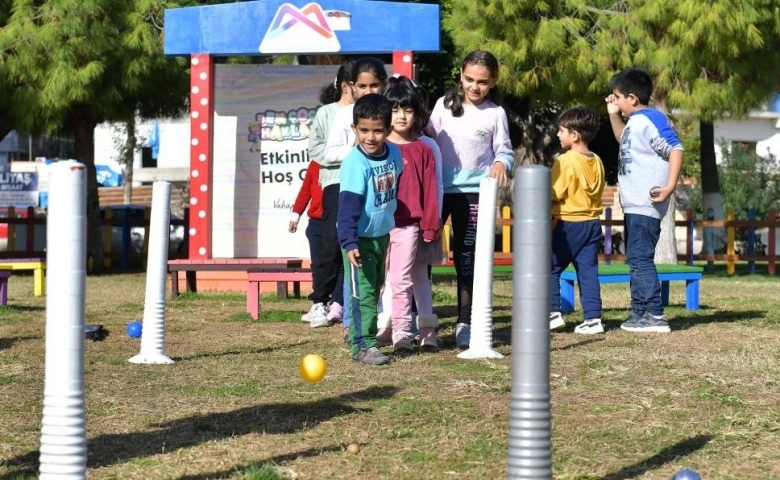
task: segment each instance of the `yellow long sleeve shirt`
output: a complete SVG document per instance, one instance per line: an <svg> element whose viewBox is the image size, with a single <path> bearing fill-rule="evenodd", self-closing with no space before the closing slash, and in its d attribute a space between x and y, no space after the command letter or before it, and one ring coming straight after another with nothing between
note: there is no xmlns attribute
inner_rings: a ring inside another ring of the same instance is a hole
<svg viewBox="0 0 780 480"><path fill-rule="evenodd" d="M586 155L570 150L559 156L553 164L551 175L552 187L551 191L552 201L552 216L561 220L574 222L598 219L603 211L602 200L602 195L605 183L605 175L603 165L600 158L594 154Z"/></svg>

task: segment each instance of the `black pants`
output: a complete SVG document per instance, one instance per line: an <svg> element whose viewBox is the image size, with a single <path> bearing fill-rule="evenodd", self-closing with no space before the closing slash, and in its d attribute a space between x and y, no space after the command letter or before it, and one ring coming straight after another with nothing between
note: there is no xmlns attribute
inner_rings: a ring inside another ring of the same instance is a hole
<svg viewBox="0 0 780 480"><path fill-rule="evenodd" d="M323 211L323 225L321 251L319 252L315 267L316 274L313 279L313 291L309 297L313 303L320 303L327 304L335 290L339 276L343 276L343 261L336 228L338 210L339 184L326 186L322 194ZM339 287L339 291L344 290ZM343 298L341 303L343 305Z"/></svg>
<svg viewBox="0 0 780 480"><path fill-rule="evenodd" d="M455 193L443 195L442 219L445 223L450 216L453 235L453 258L457 279L458 323L471 324L471 312L474 276L474 262L479 200L479 193Z"/></svg>

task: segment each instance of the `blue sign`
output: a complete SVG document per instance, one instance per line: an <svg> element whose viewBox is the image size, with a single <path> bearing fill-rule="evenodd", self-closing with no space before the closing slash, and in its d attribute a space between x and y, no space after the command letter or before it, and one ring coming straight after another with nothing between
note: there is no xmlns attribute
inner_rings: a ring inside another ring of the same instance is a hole
<svg viewBox="0 0 780 480"><path fill-rule="evenodd" d="M326 54L330 53L351 54L389 53L395 51L438 52L440 48L440 9L438 5L358 0L322 0L318 2L295 0L286 3L276 0L232 3L193 7L166 9L164 15L164 54L171 55L210 54L215 55Z"/></svg>
<svg viewBox="0 0 780 480"><path fill-rule="evenodd" d="M5 172L0 174L0 205L5 206L15 206L19 207L34 206L38 206L38 173L30 172Z"/></svg>

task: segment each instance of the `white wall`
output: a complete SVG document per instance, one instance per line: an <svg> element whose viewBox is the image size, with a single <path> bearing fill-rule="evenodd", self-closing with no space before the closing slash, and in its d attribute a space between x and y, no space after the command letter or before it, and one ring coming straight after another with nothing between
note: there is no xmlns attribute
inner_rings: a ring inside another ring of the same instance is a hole
<svg viewBox="0 0 780 480"><path fill-rule="evenodd" d="M189 116L184 118L159 120L159 152L157 163L158 168L181 167L189 167L190 137L190 127ZM120 124L111 124L106 122L97 126L95 130L95 164L107 165L118 171L121 171L118 155L117 142L123 141L126 136L124 126ZM154 121L147 121L136 124L136 135L139 140L143 140L142 146L148 146L147 140L151 131ZM141 152L137 150L133 164L134 168L141 168L142 162Z"/></svg>
<svg viewBox="0 0 780 480"><path fill-rule="evenodd" d="M780 132L780 113L774 112L762 112L751 115L751 117L738 120L730 119L719 120L715 122L714 127L715 148L717 161L720 162L723 154L720 150L720 141L725 139L728 143L740 141L755 143L767 139Z"/></svg>

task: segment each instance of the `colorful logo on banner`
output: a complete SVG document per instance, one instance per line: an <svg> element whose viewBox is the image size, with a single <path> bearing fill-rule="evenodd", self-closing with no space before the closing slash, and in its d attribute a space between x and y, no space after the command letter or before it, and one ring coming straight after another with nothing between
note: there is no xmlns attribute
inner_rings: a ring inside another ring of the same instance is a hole
<svg viewBox="0 0 780 480"><path fill-rule="evenodd" d="M289 3L284 3L278 9L259 47L259 52L265 54L300 53L332 53L341 51L341 45L334 31L347 31L351 29L351 15L347 12L332 10L324 11L318 3L310 3L301 9Z"/></svg>

